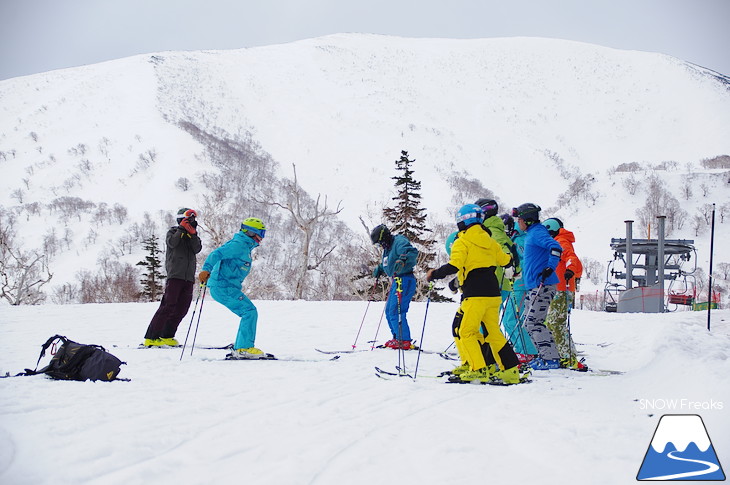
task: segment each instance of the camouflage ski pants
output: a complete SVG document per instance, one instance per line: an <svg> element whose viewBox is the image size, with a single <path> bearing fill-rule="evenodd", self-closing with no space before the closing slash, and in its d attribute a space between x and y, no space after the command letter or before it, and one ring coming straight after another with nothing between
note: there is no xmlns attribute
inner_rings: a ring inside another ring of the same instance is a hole
<svg viewBox="0 0 730 485"><path fill-rule="evenodd" d="M559 354L552 334L549 328L544 323L547 316L550 304L556 292L556 285L542 285L539 287L528 290L525 299L524 308L526 309L524 325L537 349L539 357L545 360L550 360L559 359Z"/></svg>
<svg viewBox="0 0 730 485"><path fill-rule="evenodd" d="M569 291L558 291L551 303L545 323L552 333L560 358L575 358L575 349L568 325L569 307L572 303Z"/></svg>

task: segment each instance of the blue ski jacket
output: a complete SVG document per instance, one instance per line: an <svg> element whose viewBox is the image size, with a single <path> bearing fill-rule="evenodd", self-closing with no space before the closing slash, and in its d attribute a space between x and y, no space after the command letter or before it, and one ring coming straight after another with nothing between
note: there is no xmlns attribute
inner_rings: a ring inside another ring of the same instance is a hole
<svg viewBox="0 0 730 485"><path fill-rule="evenodd" d="M251 251L259 245L256 241L242 232L237 232L232 239L210 253L203 264L202 269L210 272L210 277L207 283L208 287L229 287L240 288L244 279L248 276L252 265Z"/></svg>
<svg viewBox="0 0 730 485"><path fill-rule="evenodd" d="M373 270L373 276L376 278L384 273L389 277L411 274L416 263L418 254L418 250L412 246L408 239L402 235L394 235L391 247L384 250L381 263Z"/></svg>
<svg viewBox="0 0 730 485"><path fill-rule="evenodd" d="M550 236L546 227L539 223L534 223L527 227L524 250L524 260L522 266L523 279L525 284L525 288L529 290L537 287L542 283L549 285L557 284L559 281L558 277L554 271L545 281L542 281L541 273L546 267L550 267L555 270L560 260L562 248L558 242Z"/></svg>

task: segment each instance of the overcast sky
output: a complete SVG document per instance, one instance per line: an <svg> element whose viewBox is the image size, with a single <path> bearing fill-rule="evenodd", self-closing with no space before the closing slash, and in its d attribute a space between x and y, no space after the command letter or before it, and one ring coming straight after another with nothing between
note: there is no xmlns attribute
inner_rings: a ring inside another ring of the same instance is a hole
<svg viewBox="0 0 730 485"><path fill-rule="evenodd" d="M664 53L730 75L730 0L149 0L0 0L0 80L62 68L84 65L140 54L173 50L232 49L282 43L341 32L375 33L411 37L480 38L524 36L566 39L622 49Z"/></svg>

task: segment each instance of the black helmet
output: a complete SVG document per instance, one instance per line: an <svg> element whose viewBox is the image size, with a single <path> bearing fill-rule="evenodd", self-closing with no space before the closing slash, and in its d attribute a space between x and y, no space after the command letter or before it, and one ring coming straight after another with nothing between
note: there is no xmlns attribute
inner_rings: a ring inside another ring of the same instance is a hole
<svg viewBox="0 0 730 485"><path fill-rule="evenodd" d="M491 199L484 198L480 198L474 203L480 206L484 212L485 219L493 216L497 215L499 209L498 204L495 200Z"/></svg>
<svg viewBox="0 0 730 485"><path fill-rule="evenodd" d="M523 219L528 224L532 223L539 222L539 213L541 209L538 205L531 203L524 203L517 207L512 209L512 216Z"/></svg>
<svg viewBox="0 0 730 485"><path fill-rule="evenodd" d="M510 234L514 231L515 223L514 218L510 215L506 213L505 213L500 216L502 220L505 227L506 233Z"/></svg>
<svg viewBox="0 0 730 485"><path fill-rule="evenodd" d="M388 228L384 224L380 224L374 228L371 232L370 237L373 244L377 244L386 245L391 244L392 236Z"/></svg>

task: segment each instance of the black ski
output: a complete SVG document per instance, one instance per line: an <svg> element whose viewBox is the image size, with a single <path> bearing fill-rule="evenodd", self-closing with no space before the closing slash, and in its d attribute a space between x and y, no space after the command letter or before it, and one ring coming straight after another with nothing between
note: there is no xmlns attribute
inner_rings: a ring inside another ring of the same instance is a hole
<svg viewBox="0 0 730 485"><path fill-rule="evenodd" d="M524 374L520 376L520 382L511 384L503 382L499 379L493 378L492 380L486 381L475 380L471 381L462 381L458 376L452 375L447 379L446 383L457 384L489 385L496 386L511 386L519 384L529 383L533 382L530 378L530 374Z"/></svg>
<svg viewBox="0 0 730 485"><path fill-rule="evenodd" d="M415 345L414 348L408 351L415 351L420 352L424 354L433 354L438 355L447 360L461 360L457 356L444 352L425 350ZM374 348L388 348L383 345L379 345ZM393 349L396 350L398 349Z"/></svg>
<svg viewBox="0 0 730 485"><path fill-rule="evenodd" d="M321 353L326 354L336 354L349 353L364 352L368 351L367 349L363 349L355 350L357 349L345 350L333 350L335 351L327 350L323 350L315 348L315 350Z"/></svg>
<svg viewBox="0 0 730 485"><path fill-rule="evenodd" d="M200 345L196 345L195 348L204 349L226 350L234 349L233 348L233 344L228 344L224 346L212 346Z"/></svg>
<svg viewBox="0 0 730 485"><path fill-rule="evenodd" d="M182 344L175 346L165 345L151 346L147 346L140 344L136 346L122 345L116 345L112 345L113 348L142 349L178 349L183 347ZM225 350L229 350L233 348L233 344L229 344L224 346L217 346L195 345L195 349L208 349ZM190 348L187 345L186 348Z"/></svg>
<svg viewBox="0 0 730 485"><path fill-rule="evenodd" d="M280 360L273 355L274 354L269 353L265 353L263 357L244 359L237 359L231 358L230 354L226 355L225 360L249 361L264 360Z"/></svg>
<svg viewBox="0 0 730 485"><path fill-rule="evenodd" d="M374 368L378 377L386 378L388 378L384 376L403 377L408 377L413 378L410 374L402 372L402 370L398 368L397 369L398 372L392 372L384 370L376 366Z"/></svg>

